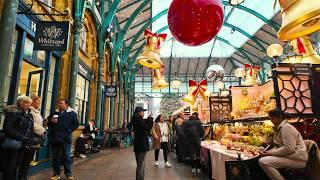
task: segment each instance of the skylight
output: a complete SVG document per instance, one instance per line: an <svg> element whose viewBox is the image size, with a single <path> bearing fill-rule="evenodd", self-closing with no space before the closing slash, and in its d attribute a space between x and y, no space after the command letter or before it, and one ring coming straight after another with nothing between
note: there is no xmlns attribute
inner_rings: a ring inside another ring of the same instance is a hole
<svg viewBox="0 0 320 180"><path fill-rule="evenodd" d="M229 24L229 26L224 25L218 35L219 39L214 43L214 41L214 39L207 43L203 45L195 47L186 46L174 40L174 46L172 49L173 55L177 57L209 57L213 42L214 46L211 57L223 57L227 58L231 56L236 50L236 48L240 48L249 38L240 32L232 30L232 25L240 29L252 36L266 23L254 15L253 15L243 10L236 8L232 10L233 6L225 6L225 17L231 12L230 18L225 22ZM281 9L277 6L275 10L273 8L273 0L246 0L242 5L258 13L268 19L272 19L272 17ZM152 9L152 16L155 16L162 11L168 8L173 0L153 0ZM161 55L164 57L169 57L171 53L172 37L169 29L167 29L162 33L167 33L168 35L167 41L163 43L161 50ZM167 19L167 15L164 15L152 24L152 30L155 32L159 30L164 27L168 26ZM220 41L220 40L223 39L231 44Z"/></svg>

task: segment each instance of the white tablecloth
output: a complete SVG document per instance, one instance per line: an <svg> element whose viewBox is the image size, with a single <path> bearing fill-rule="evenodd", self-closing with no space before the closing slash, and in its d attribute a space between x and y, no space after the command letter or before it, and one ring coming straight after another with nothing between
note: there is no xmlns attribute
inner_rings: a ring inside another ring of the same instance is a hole
<svg viewBox="0 0 320 180"><path fill-rule="evenodd" d="M206 143L202 142L202 146L210 150L211 161L212 173L212 179L219 180L226 180L225 165L225 161L232 160L236 160L238 156L237 153L237 151L229 150L226 147L219 144L218 143L212 144L207 145ZM247 157L243 157L242 155L242 159L247 159Z"/></svg>

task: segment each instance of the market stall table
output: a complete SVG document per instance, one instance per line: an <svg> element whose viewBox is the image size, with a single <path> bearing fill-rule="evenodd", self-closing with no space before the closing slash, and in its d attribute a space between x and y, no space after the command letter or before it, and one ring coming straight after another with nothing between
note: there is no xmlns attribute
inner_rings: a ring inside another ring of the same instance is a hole
<svg viewBox="0 0 320 180"><path fill-rule="evenodd" d="M246 155L245 153L233 150L229 150L224 146L215 141L208 142L202 141L201 144L202 148L206 148L210 151L211 165L211 178L217 180L225 180L226 178L225 166L225 162L231 160L237 160L238 158L238 153L241 153L241 159L244 160L250 159L254 157L253 155Z"/></svg>

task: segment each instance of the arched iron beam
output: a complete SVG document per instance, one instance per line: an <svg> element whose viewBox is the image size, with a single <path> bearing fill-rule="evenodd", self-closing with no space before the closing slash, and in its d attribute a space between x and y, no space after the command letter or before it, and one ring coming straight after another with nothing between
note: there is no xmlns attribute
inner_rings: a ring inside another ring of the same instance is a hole
<svg viewBox="0 0 320 180"><path fill-rule="evenodd" d="M230 24L226 22L224 22L224 26L228 27L237 31L250 39L256 43L256 45L257 45L261 48L260 51L264 51L262 52L266 53L266 48L258 41L256 37L252 36L248 33L242 29L238 27L233 25L234 24Z"/></svg>
<svg viewBox="0 0 320 180"><path fill-rule="evenodd" d="M127 31L134 20L139 14L147 4L151 2L151 0L144 0L144 2L140 4L140 5L133 13L126 23L121 31L119 36L114 47L112 55L112 61L111 65L113 69L112 70L114 69L114 64L115 60L117 57L119 53L119 51L123 43L124 39L124 37Z"/></svg>
<svg viewBox="0 0 320 180"><path fill-rule="evenodd" d="M156 21L164 15L167 14L168 10L169 9L166 9L161 12L157 14L157 15L150 19L150 21L145 24L136 34L136 36L132 40L129 45L128 48L125 49L123 59L125 64L125 62L126 62L129 55L131 51L137 40L147 27L149 27L152 23ZM158 32L162 32L160 29Z"/></svg>
<svg viewBox="0 0 320 180"><path fill-rule="evenodd" d="M102 23L102 34L106 34L108 28L109 28L116 13L117 8L118 10L118 5L120 4L121 0L114 0L114 1L111 6L106 17L105 17L103 22Z"/></svg>
<svg viewBox="0 0 320 180"><path fill-rule="evenodd" d="M259 13L245 6L240 5L236 5L234 6L229 3L229 2L224 0L223 2L222 0L223 5L227 6L231 6L244 11L249 12L247 13L251 14L260 19L266 23L270 26L276 31L274 32L278 32L279 28L280 30L280 25L279 25L276 23L270 20Z"/></svg>

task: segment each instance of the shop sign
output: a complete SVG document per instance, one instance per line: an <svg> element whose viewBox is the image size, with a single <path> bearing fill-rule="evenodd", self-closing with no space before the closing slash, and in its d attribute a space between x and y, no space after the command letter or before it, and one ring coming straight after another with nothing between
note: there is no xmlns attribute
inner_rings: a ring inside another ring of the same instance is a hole
<svg viewBox="0 0 320 180"><path fill-rule="evenodd" d="M59 22L45 21L41 21L37 23L35 38L34 50L56 51L63 51L67 50L68 45L69 29L69 22Z"/></svg>
<svg viewBox="0 0 320 180"><path fill-rule="evenodd" d="M115 85L106 85L105 88L105 96L108 97L116 97L117 95L117 86Z"/></svg>

